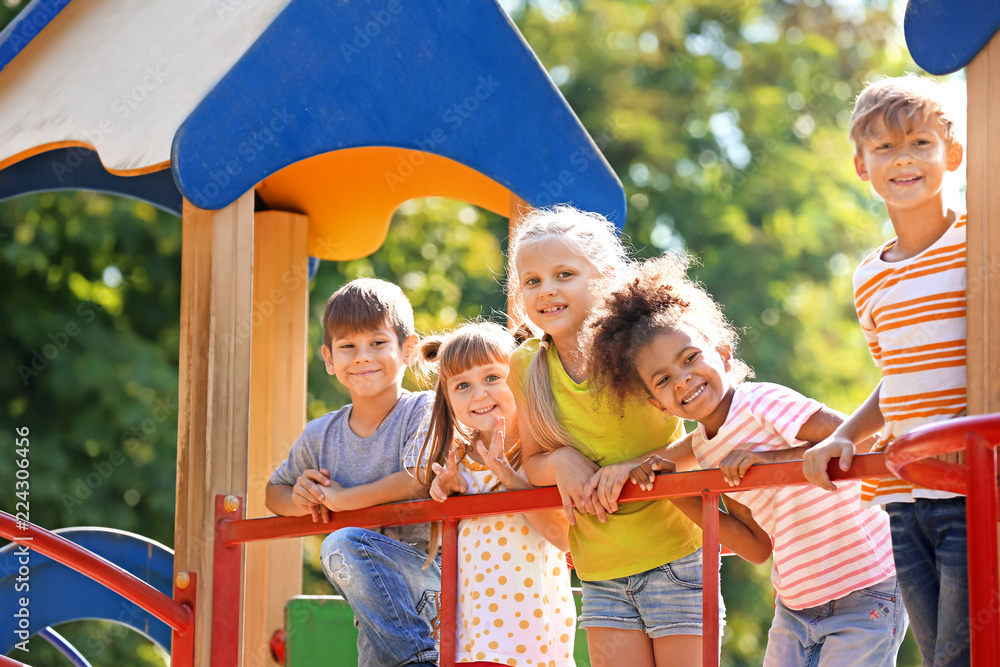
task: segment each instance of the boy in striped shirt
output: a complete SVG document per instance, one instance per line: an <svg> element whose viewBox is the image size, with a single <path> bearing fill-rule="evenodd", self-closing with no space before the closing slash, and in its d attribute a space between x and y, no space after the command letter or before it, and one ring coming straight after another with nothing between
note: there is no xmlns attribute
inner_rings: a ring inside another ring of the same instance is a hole
<svg viewBox="0 0 1000 667"><path fill-rule="evenodd" d="M834 489L825 471L829 459L839 457L843 469L849 467L856 443L881 429L881 436L872 451L884 451L894 440L919 425L960 416L966 410L966 217L946 205L945 174L958 170L964 153L954 134L954 122L945 105L942 88L930 79L907 75L871 83L858 97L850 129L857 173L883 200L897 236L869 255L856 270L853 281L856 309L872 355L883 377L871 396L828 439L805 454L805 476L823 489ZM891 520L894 557L903 596L925 665L969 665L970 653L965 498L956 494L914 486L900 479L882 479L864 483L861 500L866 506L885 505ZM961 453L939 458L962 463Z"/></svg>

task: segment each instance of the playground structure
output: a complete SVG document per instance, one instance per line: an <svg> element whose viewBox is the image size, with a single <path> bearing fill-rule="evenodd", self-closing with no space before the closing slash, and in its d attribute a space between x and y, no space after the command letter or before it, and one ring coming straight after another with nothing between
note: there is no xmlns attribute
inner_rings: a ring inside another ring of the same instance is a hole
<svg viewBox="0 0 1000 667"><path fill-rule="evenodd" d="M567 202L624 221L624 194L618 179L502 10L492 1L445 3L278 1L226 5L228 12L196 0L130 5L120 0L34 0L0 38L0 198L53 189L86 188L139 198L183 216L180 398L175 551L167 579L141 581L125 576L124 552L137 548L127 538L66 532L78 546L0 513L0 535L32 550L77 569L59 576L92 577L94 613L66 606L57 614L32 614L30 634L45 632L48 625L100 614L98 592L108 587L139 605L145 615L123 621L165 645L165 628L173 629L173 665L256 665L273 630L281 626L284 603L300 591L301 546L291 538L337 528L445 519L444 622L454 621L455 526L467 516L561 506L554 489L452 499L442 506L428 501L342 514L320 530L307 519L249 519L264 514L262 479L279 463L304 424L307 280L281 280L306 274L308 257L336 260L365 256L382 244L392 212L406 200L433 195L463 200L517 220L521 207ZM1000 189L988 186L1000 171L1000 120L987 112L1000 101L1000 13L983 0L963 14L937 2L912 2L906 31L915 60L934 74L968 66L969 352L969 413L1000 413L1000 284L989 258L1000 250L1000 202ZM971 586L973 617L985 609L983 647L974 656L976 666L998 662L996 541L969 539L973 573L992 575ZM664 476L645 498L700 494L709 508L725 487L717 471ZM946 433L969 428L992 444L970 443L970 470L996 470L993 449L1000 440L995 419L948 423ZM994 509L976 513L979 537L996 529L995 474L977 481L969 506ZM928 37L942 17L964 21L960 50ZM793 464L754 470L744 483L765 486L797 478ZM861 457L847 477L886 474L881 456ZM718 570L706 567L706 617L714 618ZM124 82L135 83L125 118L109 117ZM936 464L905 461L902 474L918 477ZM717 637L706 631L706 664L717 664ZM454 637L444 626L441 664L449 664ZM253 321L263 302L274 308L273 316ZM14 599L1 598L0 615L15 612ZM706 554L718 536L706 528ZM950 470L954 479L966 479L967 470ZM112 562L96 561L82 546Z"/></svg>

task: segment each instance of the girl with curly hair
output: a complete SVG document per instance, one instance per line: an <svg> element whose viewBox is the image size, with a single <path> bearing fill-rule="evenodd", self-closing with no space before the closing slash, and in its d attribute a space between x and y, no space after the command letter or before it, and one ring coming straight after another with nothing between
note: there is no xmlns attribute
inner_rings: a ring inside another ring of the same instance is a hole
<svg viewBox="0 0 1000 667"><path fill-rule="evenodd" d="M599 386L607 387L622 401L645 395L650 404L666 414L697 422L697 428L682 444L654 455L633 470L631 480L648 489L654 471L665 465L661 454L677 458L693 455L702 468L719 468L734 488L753 464L801 459L806 448L827 438L846 417L786 387L774 384L745 382L751 370L734 355L738 335L708 292L676 270L677 260L664 258L643 262L628 283L607 297L591 325L592 371ZM887 514L878 508L861 509L859 481L841 482L833 492L809 485L759 489L731 494L752 511L754 519L774 539L772 579L777 595L775 615L769 634L764 665L846 664L893 665L908 622L895 575ZM599 494L602 504L611 500Z"/></svg>

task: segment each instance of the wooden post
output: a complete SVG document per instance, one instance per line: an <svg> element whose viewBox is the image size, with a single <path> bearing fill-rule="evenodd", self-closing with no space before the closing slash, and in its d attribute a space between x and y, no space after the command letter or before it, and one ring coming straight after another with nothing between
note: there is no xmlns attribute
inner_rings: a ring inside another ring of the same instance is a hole
<svg viewBox="0 0 1000 667"><path fill-rule="evenodd" d="M306 216L278 211L268 211L255 214L250 401L249 474L247 496L247 517L251 518L271 515L264 505L265 487L271 473L286 457L290 447L305 427L308 308L308 259L306 251L308 220ZM244 592L243 664L249 667L277 664L271 660L268 643L272 632L284 626L284 607L290 598L302 592L302 540L296 538L247 544Z"/></svg>
<svg viewBox="0 0 1000 667"><path fill-rule="evenodd" d="M532 209L528 203L516 195L511 192L510 199L509 226L508 227L509 239L512 239L514 232L523 219ZM513 321L512 317L514 313L512 300L508 294L507 305L507 326L512 329L520 323ZM508 281L516 267L508 265Z"/></svg>
<svg viewBox="0 0 1000 667"><path fill-rule="evenodd" d="M1000 116L996 115L1000 104L1000 33L976 56L967 69L968 104L967 189L968 223L967 264L968 364L968 414L1000 413Z"/></svg>
<svg viewBox="0 0 1000 667"><path fill-rule="evenodd" d="M183 208L180 361L174 572L196 572L198 583L194 664L210 666L215 494L233 494L245 499L247 488L247 451L249 420L250 339L253 237L253 192L249 192L225 209L213 211L198 209L185 200ZM242 609L233 609L231 613L242 615Z"/></svg>

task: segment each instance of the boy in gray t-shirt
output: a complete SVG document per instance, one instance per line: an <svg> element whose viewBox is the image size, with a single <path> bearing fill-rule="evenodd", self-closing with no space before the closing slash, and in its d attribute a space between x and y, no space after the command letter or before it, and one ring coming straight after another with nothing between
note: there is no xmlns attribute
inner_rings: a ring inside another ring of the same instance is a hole
<svg viewBox="0 0 1000 667"><path fill-rule="evenodd" d="M328 520L329 512L352 510L385 503L427 497L429 491L415 480L416 457L425 434L433 395L427 392L411 393L401 387L405 367L413 360L417 342L411 306L399 287L380 280L361 279L350 282L330 297L323 319L324 337L322 352L327 371L348 388L353 403L309 423L267 485L265 502L270 510L285 517L311 515L314 521ZM424 569L429 526L423 524L383 528L379 532L358 528L343 528L326 537L321 550L321 565L328 579L351 605L359 628L359 665L372 667L429 666L436 663L440 588L439 561Z"/></svg>

